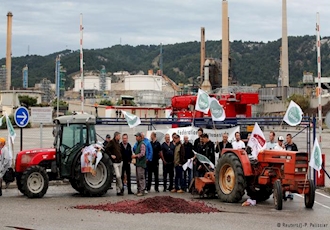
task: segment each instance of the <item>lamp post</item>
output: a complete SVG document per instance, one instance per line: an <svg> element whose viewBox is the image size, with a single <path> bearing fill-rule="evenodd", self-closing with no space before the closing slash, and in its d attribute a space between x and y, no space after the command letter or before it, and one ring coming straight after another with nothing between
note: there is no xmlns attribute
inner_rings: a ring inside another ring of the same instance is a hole
<svg viewBox="0 0 330 230"><path fill-rule="evenodd" d="M94 103L95 112L96 116L97 119L98 116L98 104L96 103Z"/></svg>

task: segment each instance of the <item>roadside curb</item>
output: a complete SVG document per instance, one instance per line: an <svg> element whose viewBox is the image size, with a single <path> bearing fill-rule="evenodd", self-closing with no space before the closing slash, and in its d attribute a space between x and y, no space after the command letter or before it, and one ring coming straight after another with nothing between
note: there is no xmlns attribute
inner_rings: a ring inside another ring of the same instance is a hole
<svg viewBox="0 0 330 230"><path fill-rule="evenodd" d="M69 180L59 180L57 181L51 181L49 182L49 186L55 186L66 185L70 185L70 184ZM7 189L13 189L17 188L16 181L15 181L11 183L10 183ZM2 189L5 189L6 186L4 182L2 185Z"/></svg>

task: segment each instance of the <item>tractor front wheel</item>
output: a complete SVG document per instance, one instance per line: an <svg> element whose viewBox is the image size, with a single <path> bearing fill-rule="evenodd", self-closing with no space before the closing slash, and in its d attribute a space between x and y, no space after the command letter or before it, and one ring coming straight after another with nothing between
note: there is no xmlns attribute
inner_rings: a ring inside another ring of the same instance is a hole
<svg viewBox="0 0 330 230"><path fill-rule="evenodd" d="M32 166L25 171L22 175L21 180L22 188L23 192L27 197L32 198L40 198L44 196L47 191L48 187L49 179L47 174L44 168L37 165L36 166Z"/></svg>
<svg viewBox="0 0 330 230"><path fill-rule="evenodd" d="M305 207L308 208L312 208L314 204L315 198L315 186L313 180L308 180L309 184L309 192L305 194L304 193L304 197Z"/></svg>
<svg viewBox="0 0 330 230"><path fill-rule="evenodd" d="M281 182L280 180L276 180L274 184L274 190L273 194L274 198L274 204L276 209L278 210L282 210L283 202L283 192Z"/></svg>
<svg viewBox="0 0 330 230"><path fill-rule="evenodd" d="M238 157L233 153L227 153L220 158L216 167L215 180L215 185L218 196L222 202L235 203L240 201L245 193L246 182L241 163Z"/></svg>
<svg viewBox="0 0 330 230"><path fill-rule="evenodd" d="M23 185L21 180L22 176L22 173L17 173L16 176L15 181L16 179L16 184L19 191L23 194L25 194L23 189Z"/></svg>

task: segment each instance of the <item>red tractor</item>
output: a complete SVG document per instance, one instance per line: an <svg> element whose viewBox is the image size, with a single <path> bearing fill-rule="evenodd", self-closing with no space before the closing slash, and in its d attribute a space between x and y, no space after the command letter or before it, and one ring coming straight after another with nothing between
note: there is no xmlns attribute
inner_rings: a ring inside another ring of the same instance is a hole
<svg viewBox="0 0 330 230"><path fill-rule="evenodd" d="M293 193L304 194L305 208L312 208L314 203L315 195L315 187L312 180L307 180L308 162L308 153L304 152L269 150L265 150L258 154L258 160L251 159L245 150L223 149L215 170L215 186L219 199L224 202L239 202L242 198L246 190L248 196L257 201L266 201L273 193L275 206L276 210L281 210L283 205L283 199L285 199L285 192L289 191Z"/></svg>
<svg viewBox="0 0 330 230"><path fill-rule="evenodd" d="M22 151L17 154L16 162L15 166L17 187L23 194L30 198L42 198L47 191L49 180L57 180L68 179L74 189L84 196L100 196L105 194L110 187L113 177L113 168L111 160L107 154L102 154L102 157L96 168L96 176L91 173L81 173L81 157L83 147L97 143L95 127L96 121L95 116L84 114L78 114L80 115L64 116L59 117L54 120L55 125L54 134L55 139L54 144L54 148L34 149Z"/></svg>

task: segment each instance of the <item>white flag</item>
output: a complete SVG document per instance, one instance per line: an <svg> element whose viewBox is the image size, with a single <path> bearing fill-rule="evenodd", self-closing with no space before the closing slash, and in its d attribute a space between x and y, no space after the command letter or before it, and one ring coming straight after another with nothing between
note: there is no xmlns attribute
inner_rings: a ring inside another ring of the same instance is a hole
<svg viewBox="0 0 330 230"><path fill-rule="evenodd" d="M121 111L125 118L130 128L133 128L141 124L140 118L135 115L128 112L121 110L123 111Z"/></svg>
<svg viewBox="0 0 330 230"><path fill-rule="evenodd" d="M265 149L266 145L266 139L261 129L257 123L255 123L251 136L247 145L251 147L252 151L252 155L256 160L258 155L258 154L261 150Z"/></svg>
<svg viewBox="0 0 330 230"><path fill-rule="evenodd" d="M203 90L199 89L198 92L197 100L196 101L195 110L202 112L206 114L209 112L210 104L210 99L209 95L205 92Z"/></svg>
<svg viewBox="0 0 330 230"><path fill-rule="evenodd" d="M14 142L16 135L15 131L7 114L6 115L6 121L8 132L13 144L14 144Z"/></svg>
<svg viewBox="0 0 330 230"><path fill-rule="evenodd" d="M320 176L320 171L322 167L322 162L321 149L319 145L317 137L316 136L315 140L311 156L310 155L310 159L309 166L310 166L316 170L318 171L318 175Z"/></svg>
<svg viewBox="0 0 330 230"><path fill-rule="evenodd" d="M226 117L225 112L223 108L220 104L218 100L215 98L210 98L210 109L213 122L214 121L221 121L225 120Z"/></svg>
<svg viewBox="0 0 330 230"><path fill-rule="evenodd" d="M2 121L4 117L3 115L0 119L0 125L1 127L3 123L2 122Z"/></svg>
<svg viewBox="0 0 330 230"><path fill-rule="evenodd" d="M295 102L291 100L289 106L283 119L288 125L292 126L296 126L300 123L302 119L303 113L299 105L295 103Z"/></svg>

